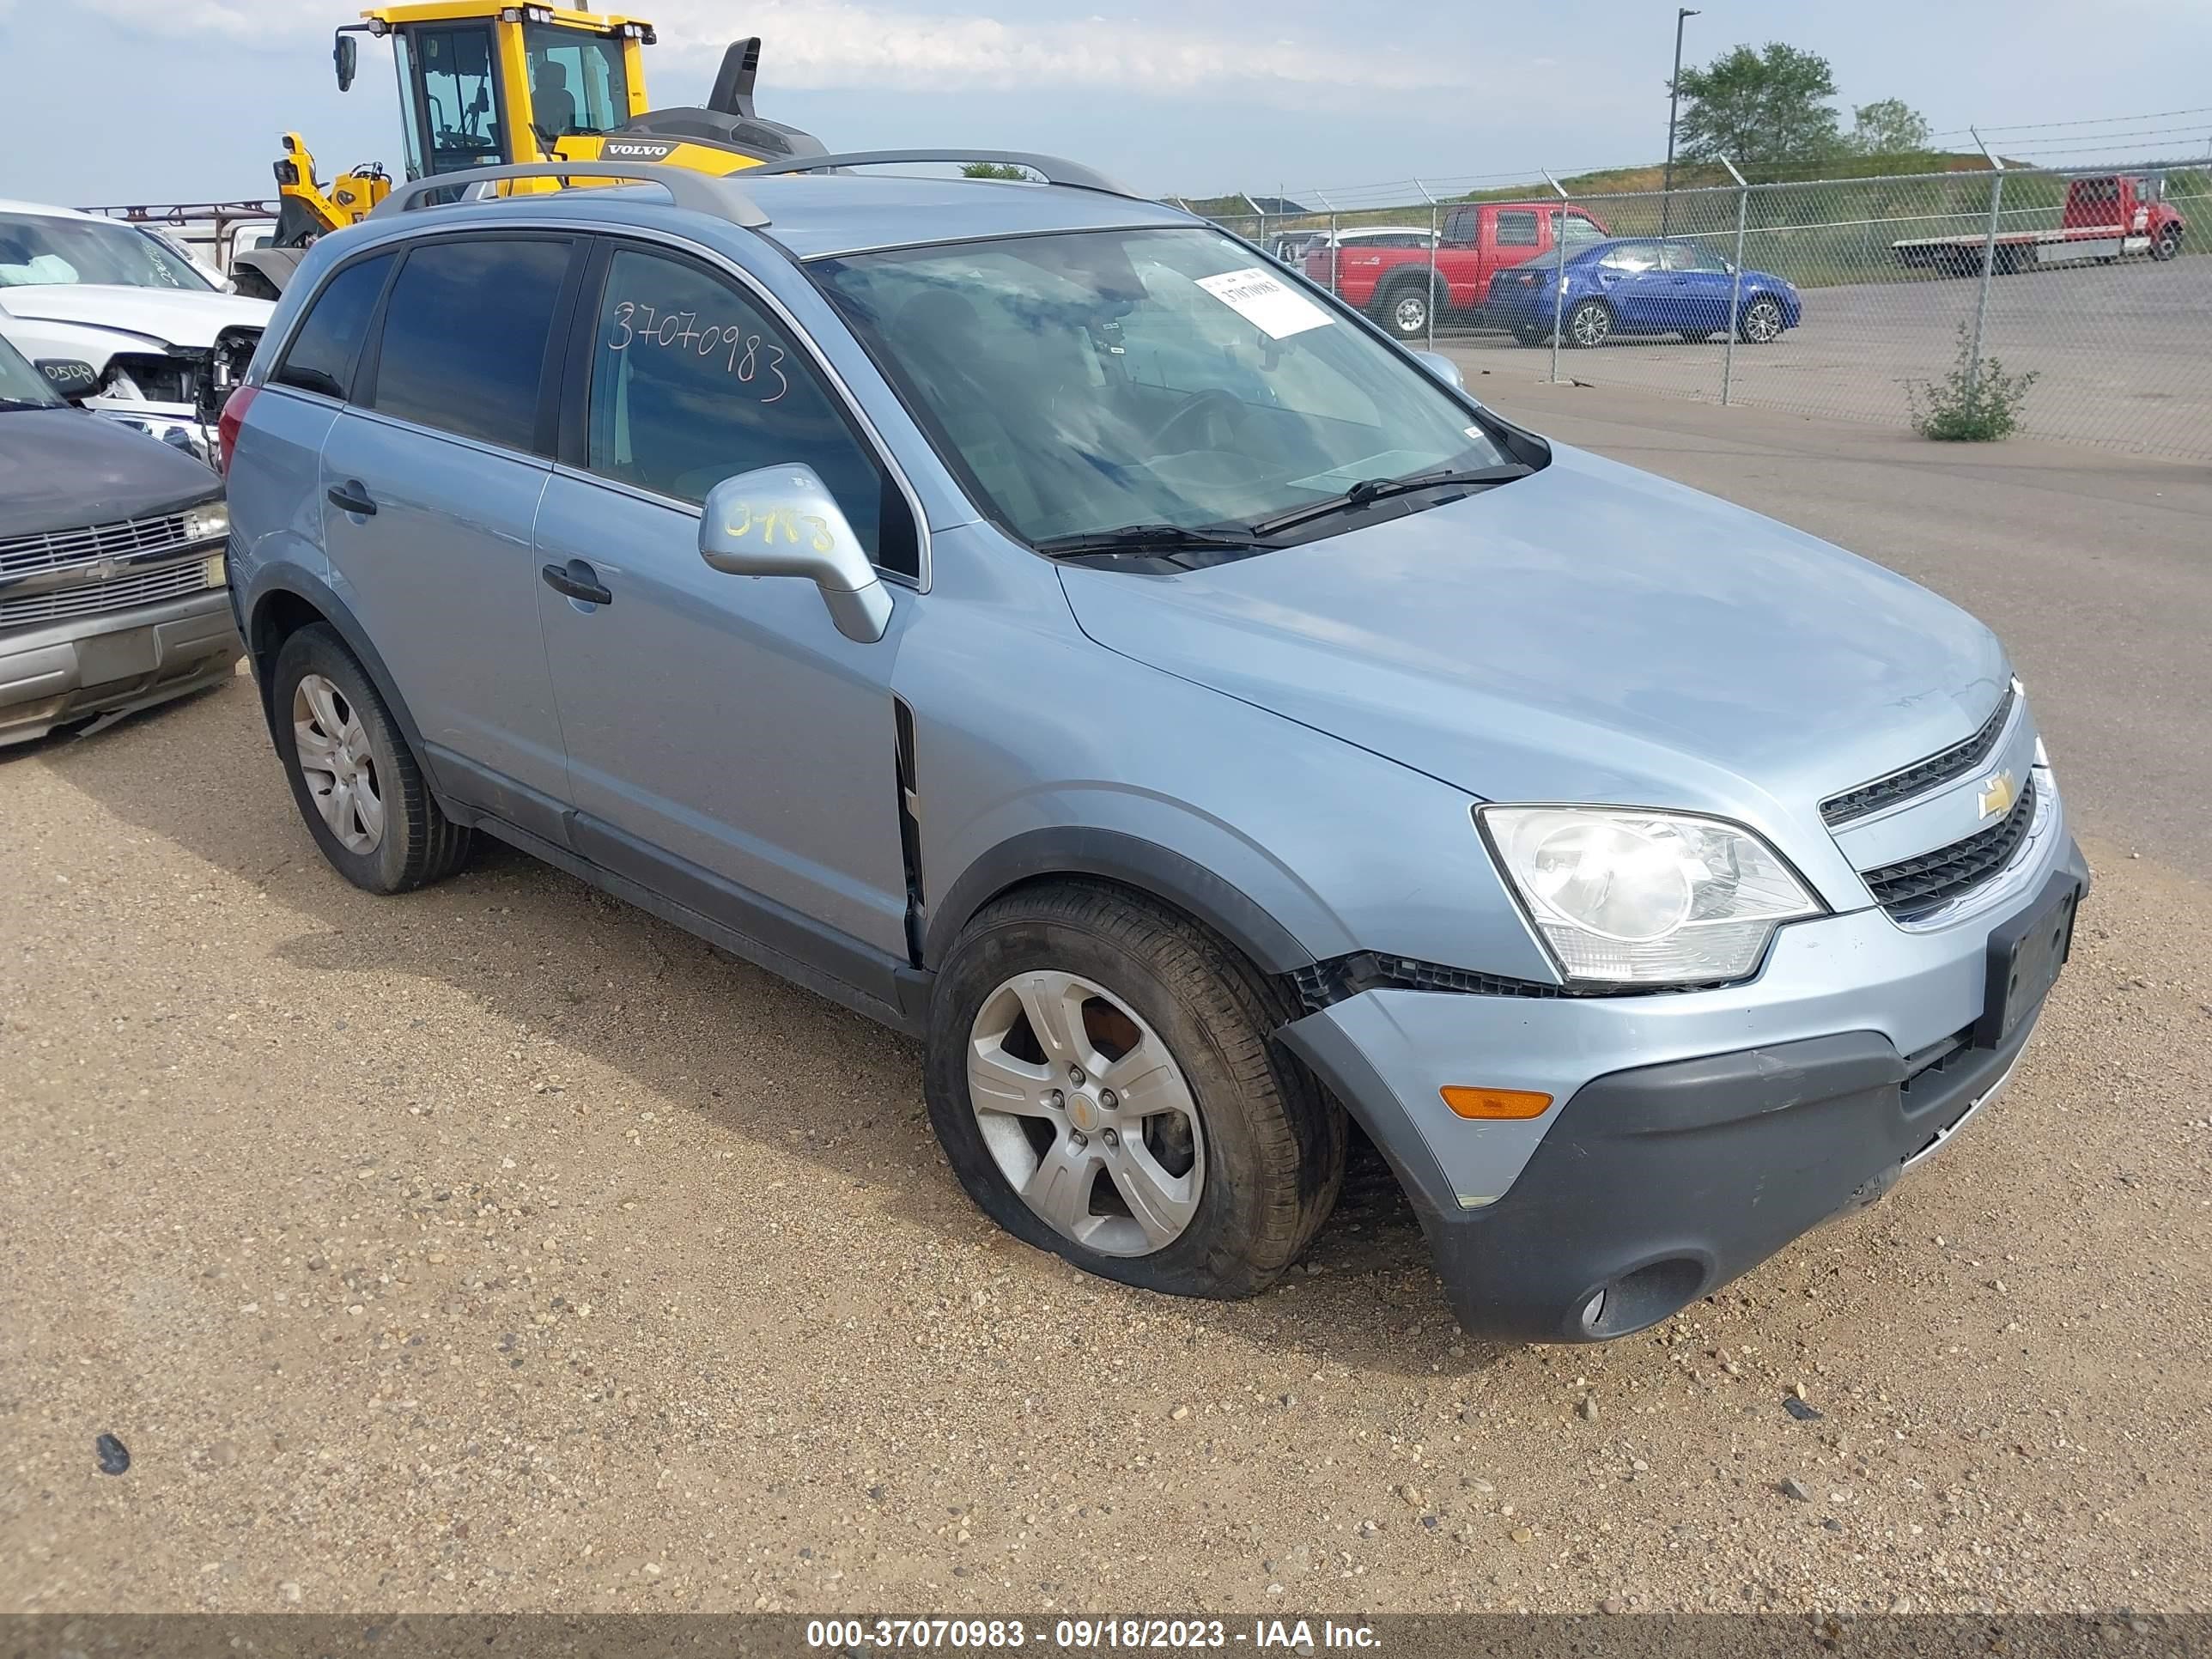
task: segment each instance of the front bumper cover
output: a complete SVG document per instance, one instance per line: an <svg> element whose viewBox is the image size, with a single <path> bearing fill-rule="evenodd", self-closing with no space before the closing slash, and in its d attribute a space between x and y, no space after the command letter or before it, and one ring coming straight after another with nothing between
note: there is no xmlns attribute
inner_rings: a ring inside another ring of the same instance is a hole
<svg viewBox="0 0 2212 1659"><path fill-rule="evenodd" d="M2042 1010L1993 1047L1938 1044L1909 1060L1886 1034L1853 1029L1615 1070L1584 1083L1544 1121L1542 1135L1502 1194L1474 1203L1455 1192L1417 1123L1344 1024L1315 1015L1284 1028L1280 1036L1351 1110L1387 1158L1419 1213L1454 1310L1470 1333L1537 1341L1598 1341L1646 1328L1742 1273L1823 1220L1875 1198L1986 1100L2008 1076ZM2069 838L2044 890L2089 880L2086 864ZM1411 992L1428 1003L1486 1000Z"/></svg>
<svg viewBox="0 0 2212 1659"><path fill-rule="evenodd" d="M144 708L228 678L242 647L226 591L213 587L190 598L34 629L0 639L0 746L30 741L69 721Z"/></svg>

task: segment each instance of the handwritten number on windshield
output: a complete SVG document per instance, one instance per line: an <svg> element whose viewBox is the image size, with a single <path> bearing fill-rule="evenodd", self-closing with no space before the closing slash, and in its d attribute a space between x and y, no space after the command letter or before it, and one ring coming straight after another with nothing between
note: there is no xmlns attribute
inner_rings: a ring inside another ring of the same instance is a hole
<svg viewBox="0 0 2212 1659"><path fill-rule="evenodd" d="M775 390L758 400L768 404L780 400L790 389L782 365L787 355L781 347L738 325L697 327L696 312L660 312L654 307L625 301L615 306L613 314L615 334L607 340L608 349L618 352L639 344L672 350L686 350L702 359L720 359L726 372L742 384L763 391L769 383L763 376L772 376Z"/></svg>

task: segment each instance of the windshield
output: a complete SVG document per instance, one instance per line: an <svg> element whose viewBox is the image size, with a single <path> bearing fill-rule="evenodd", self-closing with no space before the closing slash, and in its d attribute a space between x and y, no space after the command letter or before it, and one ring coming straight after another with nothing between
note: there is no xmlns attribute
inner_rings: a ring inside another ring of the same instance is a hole
<svg viewBox="0 0 2212 1659"><path fill-rule="evenodd" d="M1248 523L1340 496L1357 484L1437 469L1493 467L1506 459L1466 409L1427 374L1276 270L1255 266L1250 248L1210 229L1095 231L886 252L812 262L811 270L1000 522L1029 543L1143 524L1197 528Z"/></svg>
<svg viewBox="0 0 2212 1659"><path fill-rule="evenodd" d="M5 338L0 338L0 410L21 408L45 408L57 406L64 401L48 386L44 378Z"/></svg>
<svg viewBox="0 0 2212 1659"><path fill-rule="evenodd" d="M82 283L210 291L212 287L182 255L155 238L124 224L0 212L0 287Z"/></svg>

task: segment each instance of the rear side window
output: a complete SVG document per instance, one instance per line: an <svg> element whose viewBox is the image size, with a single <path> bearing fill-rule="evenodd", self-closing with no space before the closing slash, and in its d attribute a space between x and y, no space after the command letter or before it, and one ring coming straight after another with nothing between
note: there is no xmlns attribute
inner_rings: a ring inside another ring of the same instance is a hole
<svg viewBox="0 0 2212 1659"><path fill-rule="evenodd" d="M564 240L473 238L420 245L410 250L392 287L377 354L369 406L388 415L503 447L526 451L534 447L541 385L555 314L570 259L571 245Z"/></svg>
<svg viewBox="0 0 2212 1659"><path fill-rule="evenodd" d="M696 505L722 478L783 462L808 465L828 486L871 558L884 568L913 577L919 573L918 547L905 501L845 416L836 393L817 376L809 356L736 285L690 263L633 249L618 249L610 261L594 343L587 421L587 466L594 473Z"/></svg>
<svg viewBox="0 0 2212 1659"><path fill-rule="evenodd" d="M1500 210L1497 216L1496 241L1499 246L1534 246L1538 245L1538 216L1534 210Z"/></svg>
<svg viewBox="0 0 2212 1659"><path fill-rule="evenodd" d="M342 399L347 397L358 351L395 256L386 252L344 267L329 280L315 300L271 380L276 383Z"/></svg>

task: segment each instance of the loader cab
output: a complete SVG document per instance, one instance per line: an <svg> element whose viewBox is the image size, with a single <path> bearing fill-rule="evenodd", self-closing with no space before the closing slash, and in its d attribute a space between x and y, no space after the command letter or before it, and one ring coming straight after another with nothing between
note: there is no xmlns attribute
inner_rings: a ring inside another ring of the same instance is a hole
<svg viewBox="0 0 2212 1659"><path fill-rule="evenodd" d="M646 111L639 46L653 40L651 27L626 18L538 6L488 8L463 2L376 9L364 14L368 21L341 31L337 52L341 89L350 82L353 63L346 36L353 28L391 39L400 95L405 174L410 179L458 173L483 166L582 155L565 140L596 138Z"/></svg>
<svg viewBox="0 0 2212 1659"><path fill-rule="evenodd" d="M334 55L342 91L353 79L356 32L392 40L401 101L405 174L409 179L462 173L484 166L548 160L656 160L719 173L823 149L811 136L755 114L751 91L760 55L757 38L732 44L707 107L652 111L648 106L641 49L656 40L652 25L633 18L542 5L488 5L484 0L430 0L365 11L366 21L340 29Z"/></svg>

